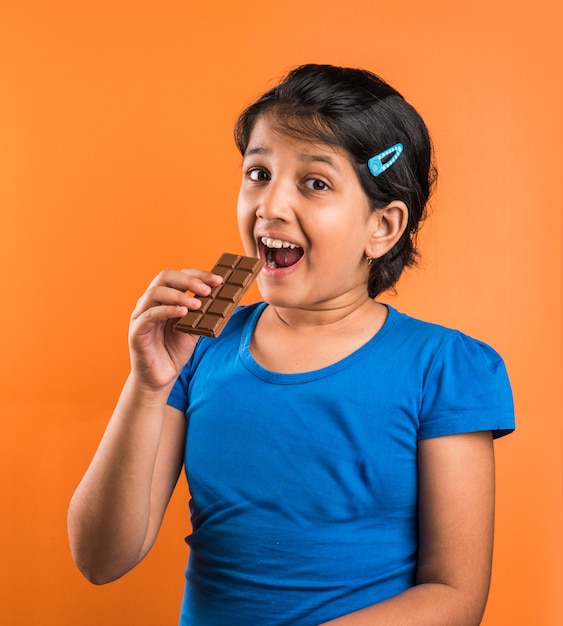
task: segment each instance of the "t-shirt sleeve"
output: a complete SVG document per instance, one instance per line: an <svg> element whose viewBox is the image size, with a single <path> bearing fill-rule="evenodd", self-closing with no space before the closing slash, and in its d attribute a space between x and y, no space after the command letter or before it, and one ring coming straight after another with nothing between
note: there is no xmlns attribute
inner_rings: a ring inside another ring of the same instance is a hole
<svg viewBox="0 0 563 626"><path fill-rule="evenodd" d="M191 375L192 364L193 360L193 354L192 357L184 367L174 385L167 400L167 404L185 413L186 413L188 406L188 386Z"/></svg>
<svg viewBox="0 0 563 626"><path fill-rule="evenodd" d="M211 346L226 346L227 337L230 337L230 342L235 341L237 346L240 340L240 333L250 315L256 311L260 303L256 303L256 305L244 305L238 307L218 340L202 336L198 338L194 351L187 363L182 370L168 397L167 404L185 413L188 409L190 389L190 382L197 369L204 355L207 354Z"/></svg>
<svg viewBox="0 0 563 626"><path fill-rule="evenodd" d="M447 435L490 430L496 439L513 431L515 427L513 399L511 388L505 365L498 353L486 344L456 331L437 353L430 368L425 382L420 415L419 439L430 438Z"/></svg>

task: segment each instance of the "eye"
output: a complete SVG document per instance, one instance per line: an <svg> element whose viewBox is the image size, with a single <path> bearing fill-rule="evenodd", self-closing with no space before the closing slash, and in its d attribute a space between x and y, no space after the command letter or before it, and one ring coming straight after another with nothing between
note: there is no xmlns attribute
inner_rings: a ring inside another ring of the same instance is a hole
<svg viewBox="0 0 563 626"><path fill-rule="evenodd" d="M305 186L310 189L314 191L324 191L329 189L329 185L322 180L313 178L305 181Z"/></svg>
<svg viewBox="0 0 563 626"><path fill-rule="evenodd" d="M252 167L247 172L247 177L251 180L255 182L265 182L269 181L270 177L269 173L265 170L257 167Z"/></svg>

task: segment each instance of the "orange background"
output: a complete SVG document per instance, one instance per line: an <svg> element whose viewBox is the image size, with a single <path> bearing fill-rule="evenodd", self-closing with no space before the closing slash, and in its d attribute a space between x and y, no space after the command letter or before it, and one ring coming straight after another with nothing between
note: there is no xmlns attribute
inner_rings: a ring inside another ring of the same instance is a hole
<svg viewBox="0 0 563 626"><path fill-rule="evenodd" d="M513 382L518 421L518 433L497 442L498 504L494 576L484 626L560 626L563 622L562 431L562 260L563 152L561 71L563 56L558 0L519 3L511 0L396 0L389 2L310 0L260 1L122 0L118 1L2 0L0 7L0 235L1 286L0 515L0 622L16 626L127 624L163 626L176 623L187 551L182 539L188 531L185 485L180 484L153 552L132 574L99 589L84 581L71 563L66 536L66 508L71 494L96 447L128 369L126 337L129 313L146 284L162 267L211 266L221 251L241 251L234 217L240 162L232 141L232 125L239 111L290 67L307 61L365 66L389 80L418 107L433 133L440 173L438 192L422 238L424 263L401 281L398 295L386 298L407 313L459 328L492 344L504 356Z"/></svg>

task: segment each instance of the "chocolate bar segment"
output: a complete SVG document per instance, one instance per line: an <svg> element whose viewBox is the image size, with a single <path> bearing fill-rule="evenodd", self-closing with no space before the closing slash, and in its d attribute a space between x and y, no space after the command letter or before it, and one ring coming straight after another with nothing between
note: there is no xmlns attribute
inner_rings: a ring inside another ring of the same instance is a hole
<svg viewBox="0 0 563 626"><path fill-rule="evenodd" d="M264 261L256 258L241 256L224 252L210 272L223 276L223 283L213 288L209 296L200 297L202 304L201 308L195 311L191 311L185 316L176 322L173 329L186 333L211 337L218 337L244 294L258 275L264 265Z"/></svg>

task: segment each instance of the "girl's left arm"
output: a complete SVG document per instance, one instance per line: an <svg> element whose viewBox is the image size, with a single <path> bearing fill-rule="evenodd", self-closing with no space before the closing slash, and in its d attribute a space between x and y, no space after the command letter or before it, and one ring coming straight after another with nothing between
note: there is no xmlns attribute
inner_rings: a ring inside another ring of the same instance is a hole
<svg viewBox="0 0 563 626"><path fill-rule="evenodd" d="M487 431L427 439L419 441L419 553L416 586L380 603L328 622L332 626L479 626L484 613L490 583L493 541L494 511L494 453L491 433Z"/></svg>

